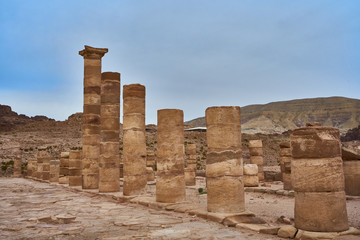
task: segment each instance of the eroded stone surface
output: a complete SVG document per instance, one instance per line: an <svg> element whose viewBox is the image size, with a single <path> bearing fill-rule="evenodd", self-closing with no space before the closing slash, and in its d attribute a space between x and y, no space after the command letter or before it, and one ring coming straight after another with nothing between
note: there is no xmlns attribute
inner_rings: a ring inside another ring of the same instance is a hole
<svg viewBox="0 0 360 240"><path fill-rule="evenodd" d="M89 190L81 192L59 185L51 185L21 178L1 178L0 185L0 206L2 213L0 217L0 239L110 239L252 239L279 239L268 235L264 235L241 229L227 228L223 225L201 219L195 216L159 210L155 210L135 204L121 203L97 195L91 194Z"/></svg>
<svg viewBox="0 0 360 240"><path fill-rule="evenodd" d="M237 213L245 210L243 171L243 166L241 154L241 134L240 111L240 107L211 107L206 110L207 137L208 149L206 166L207 188L207 210L210 212Z"/></svg>

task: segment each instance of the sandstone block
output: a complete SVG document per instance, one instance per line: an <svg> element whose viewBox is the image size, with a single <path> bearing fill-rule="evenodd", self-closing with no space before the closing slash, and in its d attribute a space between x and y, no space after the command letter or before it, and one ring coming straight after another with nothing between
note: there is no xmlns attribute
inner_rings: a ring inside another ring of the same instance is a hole
<svg viewBox="0 0 360 240"><path fill-rule="evenodd" d="M360 196L360 161L354 160L356 161L344 161L343 164L345 183L345 191L347 195L358 196Z"/></svg>
<svg viewBox="0 0 360 240"><path fill-rule="evenodd" d="M258 171L258 166L255 164L245 164L244 167L244 175L256 175L257 177Z"/></svg>
<svg viewBox="0 0 360 240"><path fill-rule="evenodd" d="M227 213L240 212L245 211L244 195L243 187L244 187L243 176L234 177L226 176L221 177L213 178L206 178L207 184L207 208L209 212L220 212Z"/></svg>
<svg viewBox="0 0 360 240"><path fill-rule="evenodd" d="M295 192L295 227L304 230L308 231L329 232L336 232L348 230L349 228L346 207L346 199L344 190L339 192Z"/></svg>
<svg viewBox="0 0 360 240"><path fill-rule="evenodd" d="M295 129L292 133L290 138L291 142L292 156L294 158L326 158L341 157L340 142L339 140L340 138L339 130L335 128L329 127L306 127Z"/></svg>
<svg viewBox="0 0 360 240"><path fill-rule="evenodd" d="M206 176L209 177L233 176L239 176L243 175L242 159L241 158L239 159L230 159L226 161L218 162L210 164L207 164L206 169Z"/></svg>
<svg viewBox="0 0 360 240"><path fill-rule="evenodd" d="M295 191L302 192L316 192L339 191L344 191L344 177L342 167L342 161L340 157L336 158L328 159L327 158L323 159L319 158L313 159L294 159L291 164L291 170L292 184Z"/></svg>
<svg viewBox="0 0 360 240"><path fill-rule="evenodd" d="M261 148L263 147L262 140L249 140L249 148Z"/></svg>
<svg viewBox="0 0 360 240"><path fill-rule="evenodd" d="M253 156L263 156L263 148L256 148L252 147L254 148L249 148L250 155Z"/></svg>
<svg viewBox="0 0 360 240"><path fill-rule="evenodd" d="M278 232L278 236L282 238L289 238L293 239L294 238L297 231L298 230L294 227L290 225L286 225L281 227L280 228Z"/></svg>
<svg viewBox="0 0 360 240"><path fill-rule="evenodd" d="M147 177L147 181L154 181L155 179L155 173L152 167L146 167Z"/></svg>
<svg viewBox="0 0 360 240"><path fill-rule="evenodd" d="M244 184L245 187L258 187L259 185L259 179L258 174L254 175L245 175L243 176Z"/></svg>
<svg viewBox="0 0 360 240"><path fill-rule="evenodd" d="M181 202L185 200L185 181L184 176L179 175L177 176L166 176L159 175L157 176L156 189L156 201L158 202L171 203Z"/></svg>

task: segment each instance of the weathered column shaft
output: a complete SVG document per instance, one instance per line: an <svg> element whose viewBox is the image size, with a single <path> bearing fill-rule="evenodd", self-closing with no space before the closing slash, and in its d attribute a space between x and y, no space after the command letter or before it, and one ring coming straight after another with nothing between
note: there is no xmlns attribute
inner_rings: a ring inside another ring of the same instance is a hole
<svg viewBox="0 0 360 240"><path fill-rule="evenodd" d="M146 164L147 167L151 167L154 171L155 169L155 155L154 151L147 151L147 155Z"/></svg>
<svg viewBox="0 0 360 240"><path fill-rule="evenodd" d="M34 174L35 171L36 173L35 165L36 159L32 158L28 160L27 169L27 175L28 177L32 177Z"/></svg>
<svg viewBox="0 0 360 240"><path fill-rule="evenodd" d="M240 107L211 107L206 110L207 139L208 149L206 165L207 197L207 208L209 212L235 213L244 211L245 207L243 173L242 153L241 146L241 132Z"/></svg>
<svg viewBox="0 0 360 240"><path fill-rule="evenodd" d="M37 154L38 172L38 178L44 180L49 180L50 178L50 160L51 158L48 152L47 152L43 149L39 149L39 151Z"/></svg>
<svg viewBox="0 0 360 240"><path fill-rule="evenodd" d="M331 127L309 126L296 129L290 135L292 156L291 169L292 185L295 191L295 227L303 230L325 232L337 232L349 229L348 223L346 205L346 198L344 190L344 178L341 155L339 130Z"/></svg>
<svg viewBox="0 0 360 240"><path fill-rule="evenodd" d="M82 186L82 157L81 159L82 151L80 150L71 150L69 153L69 176L68 178L69 186Z"/></svg>
<svg viewBox="0 0 360 240"><path fill-rule="evenodd" d="M291 161L292 157L291 153L290 142L282 142L284 143L280 143L280 164L282 176L282 180L284 185L284 190L290 190L292 189L291 178Z"/></svg>
<svg viewBox="0 0 360 240"><path fill-rule="evenodd" d="M50 182L58 182L59 180L59 174L60 164L60 160L50 160Z"/></svg>
<svg viewBox="0 0 360 240"><path fill-rule="evenodd" d="M68 184L69 182L69 152L61 152L60 157L60 161L59 178L59 183L62 184Z"/></svg>
<svg viewBox="0 0 360 240"><path fill-rule="evenodd" d="M20 157L16 157L12 160L14 161L13 170L13 177L21 177L22 173L21 172L22 159Z"/></svg>
<svg viewBox="0 0 360 240"><path fill-rule="evenodd" d="M250 161L251 164L256 164L258 167L258 177L260 181L265 179L264 178L263 165L264 165L263 154L263 147L262 140L250 140L249 143Z"/></svg>
<svg viewBox="0 0 360 240"><path fill-rule="evenodd" d="M185 182L186 186L192 186L196 185L196 144L187 144L185 148L186 156L186 168L184 169L185 175Z"/></svg>
<svg viewBox="0 0 360 240"><path fill-rule="evenodd" d="M256 187L259 185L258 170L258 166L255 164L245 164L244 167L244 177L243 175L244 181L244 186L247 187Z"/></svg>
<svg viewBox="0 0 360 240"><path fill-rule="evenodd" d="M147 183L146 160L146 148L145 125L145 86L139 84L123 85L123 160L123 173L124 177L123 190L123 194L128 196L131 195L138 195L144 192Z"/></svg>
<svg viewBox="0 0 360 240"><path fill-rule="evenodd" d="M37 175L38 168L37 165L37 158L32 159L33 162L32 167L32 173L31 177L33 178L37 178L38 173Z"/></svg>
<svg viewBox="0 0 360 240"><path fill-rule="evenodd" d="M183 115L183 111L176 109L162 109L157 112L158 123L157 128L157 170L156 193L156 201L160 202L171 203L180 202L185 200L185 190L184 167L184 138Z"/></svg>
<svg viewBox="0 0 360 240"><path fill-rule="evenodd" d="M100 95L101 89L101 59L108 50L103 48L96 48L85 46L85 49L79 52L80 55L84 57L84 103L82 121L82 176L82 189L98 189L99 183L99 165L98 167L100 156L100 107L101 99Z"/></svg>
<svg viewBox="0 0 360 240"><path fill-rule="evenodd" d="M102 72L101 95L101 139L99 171L99 192L113 192L120 191L120 184L119 180L120 176L119 167L120 162L119 149L120 114L120 73L114 72Z"/></svg>

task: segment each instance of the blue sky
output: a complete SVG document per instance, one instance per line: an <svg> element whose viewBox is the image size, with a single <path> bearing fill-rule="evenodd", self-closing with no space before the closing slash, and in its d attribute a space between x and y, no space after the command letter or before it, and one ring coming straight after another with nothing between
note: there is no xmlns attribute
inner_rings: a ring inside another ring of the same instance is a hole
<svg viewBox="0 0 360 240"><path fill-rule="evenodd" d="M360 99L360 1L315 0L301 1L276 0L250 1L195 1L181 0L177 1L153 0L134 1L56 0L0 0L0 104L10 105L14 111L32 116L42 114L62 121L73 113L82 111L83 58L77 54L86 45L108 48L109 52L103 58L102 70L120 72L122 84L140 83L146 86L146 113L147 123L156 123L157 109L176 108L184 110L185 121L205 115L205 108L212 106L231 105L240 106L303 98L341 96Z"/></svg>

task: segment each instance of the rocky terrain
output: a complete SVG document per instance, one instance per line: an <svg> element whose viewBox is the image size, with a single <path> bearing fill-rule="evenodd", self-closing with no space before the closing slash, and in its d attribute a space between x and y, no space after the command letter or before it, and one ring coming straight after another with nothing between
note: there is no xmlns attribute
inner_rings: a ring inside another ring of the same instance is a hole
<svg viewBox="0 0 360 240"><path fill-rule="evenodd" d="M242 142L244 163L249 163L249 158L248 141L254 139L262 139L264 148L264 166L279 166L279 143L283 141L288 141L291 130L286 131L290 126L295 127L301 124L307 120L321 121L325 126L327 121L346 129L352 125L351 123L357 119L357 125L343 134L342 139L345 145L353 148L359 146L359 117L360 107L356 107L360 100L341 98L316 99L324 103L325 107L321 110L314 111L313 115L306 117L305 113L300 113L300 109L310 111L312 101L308 99L304 100L296 100L288 102L282 102L263 105L249 106L242 108L243 126ZM0 105L0 162L3 169L0 173L0 175L7 175L11 173L7 171L9 163L16 156L20 156L25 164L28 159L36 156L38 148L46 149L52 155L54 159L58 159L62 151L67 151L81 148L81 113L72 114L66 121L56 121L43 116L29 117L12 111L10 106ZM197 169L201 170L205 168L207 150L206 139L206 132L198 131L185 131L185 135L184 144L195 143L197 146ZM247 127L252 123L258 121L257 129L267 129L266 121L262 123L261 119L267 118L270 116L276 116L278 123L290 123L281 127L281 134L277 133L254 133L258 131L249 131ZM147 125L146 130L146 144L148 150L156 150L156 125ZM186 123L187 128L194 126L202 126L200 118ZM121 157L122 151L122 134L120 134L120 145L119 152ZM283 116L293 116L292 124ZM285 110L281 112L277 112L273 109L282 109L282 105ZM302 101L308 102L308 105L301 106ZM345 102L343 105L336 101ZM302 121L293 119L299 119L303 116ZM349 107L345 107L347 101ZM325 115L328 117L318 118ZM255 109L262 109L262 112ZM252 118L250 116L259 116ZM265 114L260 116L261 113ZM283 114L282 118L279 117Z"/></svg>
<svg viewBox="0 0 360 240"><path fill-rule="evenodd" d="M315 98L295 100L288 101L274 102L262 105L251 105L242 107L241 110L242 132L251 134L258 133L268 134L279 133L277 134L305 125L306 122L319 122L325 126L331 126L339 128L341 133L345 134L350 129L357 127L360 122L360 100L341 97L331 97L327 98ZM205 126L205 118L201 117L187 122L185 123L196 127Z"/></svg>

